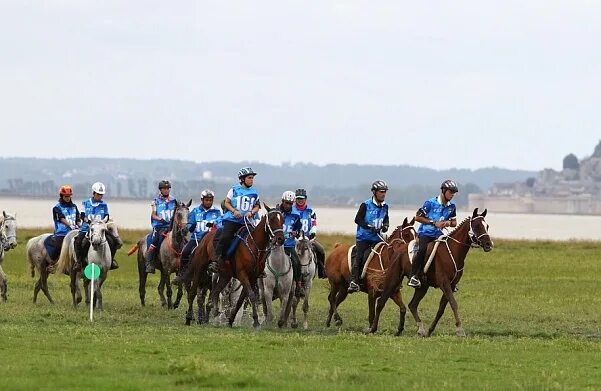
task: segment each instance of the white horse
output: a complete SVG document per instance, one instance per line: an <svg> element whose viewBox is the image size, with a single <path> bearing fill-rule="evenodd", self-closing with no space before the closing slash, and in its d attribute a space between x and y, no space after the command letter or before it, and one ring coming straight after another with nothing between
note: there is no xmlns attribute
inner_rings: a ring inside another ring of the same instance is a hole
<svg viewBox="0 0 601 391"><path fill-rule="evenodd" d="M95 263L100 267L101 273L100 278L94 282L94 291L95 305L99 310L103 310L101 287L105 280L112 261L112 256L106 235L107 231L114 237L116 248L120 248L122 244L116 225L113 221L109 221L108 216L103 219L88 220L90 226L89 233L90 247L87 254L88 264ZM69 274L71 278L71 284L70 284L73 303L75 307L81 302L82 298L79 286L79 281L82 275L82 270L74 270L73 268L76 262L81 262L77 257L75 249L75 241L78 231L70 231L64 240L61 249L61 254L56 267L56 273L62 273ZM90 297L89 286L89 281L85 279L84 286L86 293L86 303L89 304Z"/></svg>
<svg viewBox="0 0 601 391"><path fill-rule="evenodd" d="M296 250L299 256L301 267L301 276L305 291L303 306L304 319L303 324L304 330L308 329L309 298L316 269L315 255L313 249L311 241L304 237L296 242ZM296 312L297 306L300 300L296 297L293 297L292 302L292 311L291 328L298 328L298 322L296 316Z"/></svg>
<svg viewBox="0 0 601 391"><path fill-rule="evenodd" d="M266 276L260 280L259 286L262 294L265 319L264 324L271 327L273 318L272 301L279 297L280 300L280 315L277 326L281 328L286 326L290 309L290 301L294 292L293 285L293 276L292 263L289 257L285 254L283 245L279 245L272 248L266 260L265 267Z"/></svg>
<svg viewBox="0 0 601 391"><path fill-rule="evenodd" d="M38 294L41 289L42 291L52 305L54 302L49 292L47 282L49 274L54 273L53 263L49 256L44 243L46 239L52 235L52 233L45 233L29 239L26 245L26 251L31 277L35 277L35 269L37 269L39 274L39 278L34 287L33 303L36 303ZM66 236L77 234L77 231L72 231Z"/></svg>
<svg viewBox="0 0 601 391"><path fill-rule="evenodd" d="M2 268L5 252L15 248L17 245L16 232L17 226L16 219L16 215L7 214L4 210L1 217L0 215L0 300L5 302L7 299L7 278Z"/></svg>

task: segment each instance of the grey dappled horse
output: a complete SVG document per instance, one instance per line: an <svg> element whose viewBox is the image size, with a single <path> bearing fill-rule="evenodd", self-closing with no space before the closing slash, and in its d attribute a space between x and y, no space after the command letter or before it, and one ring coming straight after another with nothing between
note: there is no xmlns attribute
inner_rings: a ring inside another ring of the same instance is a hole
<svg viewBox="0 0 601 391"><path fill-rule="evenodd" d="M36 303L38 294L41 289L42 291L52 305L54 302L49 292L47 282L49 274L54 273L54 270L51 266L53 263L48 254L44 244L45 240L53 234L51 233L45 233L29 239L26 245L26 254L32 279L35 275L35 269L37 269L39 274L39 278L34 287L33 303ZM78 231L72 231L68 234L76 235Z"/></svg>
<svg viewBox="0 0 601 391"><path fill-rule="evenodd" d="M313 247L311 241L304 237L296 242L296 250L299 256L301 267L301 277L305 290L305 294L303 304L303 313L304 315L303 326L304 330L308 329L309 298L312 287L312 285L316 270L315 255L313 251ZM291 328L298 328L298 322L296 316L296 311L300 298L294 296L292 300L292 309Z"/></svg>
<svg viewBox="0 0 601 391"><path fill-rule="evenodd" d="M102 294L100 289L105 280L112 261L110 247L106 239L107 230L115 239L115 244L116 248L120 248L123 243L119 235L117 227L115 223L106 218L89 221L90 227L89 233L90 247L87 254L88 263L96 263L100 268L101 272L100 279L94 282L94 289L95 305L99 310L103 310ZM74 270L73 267L78 260L75 248L75 241L78 231L70 231L64 239L61 249L61 253L55 269L57 274L64 273L70 275L70 285L73 302L73 306L77 306L82 300L81 292L79 286L79 281L82 277L82 270ZM90 297L89 284L89 280L84 280L84 287L86 294L86 303L89 304ZM106 257L108 257L108 266L106 266Z"/></svg>
<svg viewBox="0 0 601 391"><path fill-rule="evenodd" d="M0 215L0 301L7 301L7 278L2 268L2 264L4 260L5 252L15 248L17 246L16 231L17 230L16 215L7 214L4 210L1 217Z"/></svg>
<svg viewBox="0 0 601 391"><path fill-rule="evenodd" d="M291 259L285 254L283 245L276 245L271 250L266 260L265 267L265 272L266 276L260 280L259 286L262 293L262 301L265 317L264 325L271 326L273 318L272 301L279 297L280 300L280 314L277 326L281 328L286 326L290 310L290 301L294 293L293 284L293 273Z"/></svg>
<svg viewBox="0 0 601 391"><path fill-rule="evenodd" d="M170 274L176 272L180 266L181 262L181 252L186 242L188 215L192 199L186 205L182 202L178 202L175 208L171 222L171 228L162 242L157 255L154 261L157 265L156 269L161 273L158 291L162 306L170 309L178 307L183 294L182 286L179 284L175 303L172 302L172 291L171 282L169 279ZM144 255L147 249L146 242L146 235L128 251L128 255L138 252L137 258L139 277L139 293L141 305L145 306L146 283L148 273L146 272ZM166 299L164 294L165 286L167 297Z"/></svg>

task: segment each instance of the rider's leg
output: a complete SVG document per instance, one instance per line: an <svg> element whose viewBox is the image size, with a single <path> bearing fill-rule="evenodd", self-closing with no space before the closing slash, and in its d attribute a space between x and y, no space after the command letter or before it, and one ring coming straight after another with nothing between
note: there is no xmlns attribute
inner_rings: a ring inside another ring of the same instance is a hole
<svg viewBox="0 0 601 391"><path fill-rule="evenodd" d="M60 252L63 240L64 240L64 236L61 236L53 235L50 240L54 247L55 248L55 252L51 258L52 263L55 264L58 259L60 255Z"/></svg>
<svg viewBox="0 0 601 391"><path fill-rule="evenodd" d="M212 262L209 266L209 271L218 273L223 266L227 251L233 239L236 232L242 225L235 222L229 221L224 221L220 240L215 251L217 259Z"/></svg>
<svg viewBox="0 0 601 391"><path fill-rule="evenodd" d="M190 262L191 255L194 250L197 246L197 240L193 238L186 243L186 244L182 250L181 257L181 265L180 269L178 273L179 275L183 275L183 274L187 268Z"/></svg>
<svg viewBox="0 0 601 391"><path fill-rule="evenodd" d="M408 285L416 288L421 286L421 283L419 279L419 274L423 271L424 263L429 242L430 243L436 239L426 236L422 236L418 238L418 250L413 260L411 274Z"/></svg>
<svg viewBox="0 0 601 391"><path fill-rule="evenodd" d="M316 263L318 275L319 278L325 278L327 277L325 271L325 251L322 245L316 240L315 239L312 243L313 247L316 257Z"/></svg>
<svg viewBox="0 0 601 391"><path fill-rule="evenodd" d="M106 238L109 245L109 248L111 252L111 263L110 270L118 269L119 267L116 260L115 261L115 256L117 249L117 241L115 237L108 231L106 231Z"/></svg>
<svg viewBox="0 0 601 391"><path fill-rule="evenodd" d="M290 257L292 265L293 273L293 279L295 283L296 287L295 292L296 297L304 297L304 288L302 283L302 279L300 261L299 257L294 247L288 247L284 249L285 253Z"/></svg>
<svg viewBox="0 0 601 391"><path fill-rule="evenodd" d="M358 240L356 243L356 256L352 260L351 281L349 285L348 292L351 293L358 291L361 288L359 287L360 277L364 263L364 255L371 246L371 242L361 241Z"/></svg>
<svg viewBox="0 0 601 391"><path fill-rule="evenodd" d="M154 229L153 231L151 244L148 248L145 254L146 268L146 273L155 273L155 268L153 263L155 254L158 250L161 234L158 229Z"/></svg>

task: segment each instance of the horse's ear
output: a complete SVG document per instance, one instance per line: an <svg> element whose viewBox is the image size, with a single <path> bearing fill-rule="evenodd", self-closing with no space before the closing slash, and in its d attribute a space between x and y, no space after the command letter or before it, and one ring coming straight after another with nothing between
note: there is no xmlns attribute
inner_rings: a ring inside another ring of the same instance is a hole
<svg viewBox="0 0 601 391"><path fill-rule="evenodd" d="M408 217L405 217L402 223L403 228L405 225L406 227L408 223L407 218Z"/></svg>
<svg viewBox="0 0 601 391"><path fill-rule="evenodd" d="M413 217L409 224L411 226L413 226L415 223L415 217Z"/></svg>
<svg viewBox="0 0 601 391"><path fill-rule="evenodd" d="M7 216L5 211L3 209L3 215L5 219Z"/></svg>
<svg viewBox="0 0 601 391"><path fill-rule="evenodd" d="M476 217L478 214L478 208L476 207L473 212L473 213L472 217Z"/></svg>
<svg viewBox="0 0 601 391"><path fill-rule="evenodd" d="M192 203L192 199L190 199L186 206L189 208L190 207Z"/></svg>
<svg viewBox="0 0 601 391"><path fill-rule="evenodd" d="M487 213L487 209L485 207L485 209L481 216L484 217L485 217Z"/></svg>
<svg viewBox="0 0 601 391"><path fill-rule="evenodd" d="M264 201L263 204L267 212L269 212L273 209L271 208L270 208Z"/></svg>
<svg viewBox="0 0 601 391"><path fill-rule="evenodd" d="M107 215L103 218L103 222L106 223L108 223L109 219L109 216Z"/></svg>

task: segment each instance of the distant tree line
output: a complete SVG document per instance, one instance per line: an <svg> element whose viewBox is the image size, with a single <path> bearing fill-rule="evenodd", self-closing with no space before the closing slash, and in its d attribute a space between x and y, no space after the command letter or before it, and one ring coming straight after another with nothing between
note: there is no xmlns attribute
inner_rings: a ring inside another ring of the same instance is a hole
<svg viewBox="0 0 601 391"><path fill-rule="evenodd" d="M349 187L305 186L312 204L339 206L355 206L371 196L368 183ZM150 199L157 194L156 183L145 178L103 181L107 186L107 198L142 199ZM387 195L387 201L391 204L417 208L427 199L437 195L439 191L437 184L428 186L415 184L404 187L392 185ZM0 194L18 196L51 197L57 196L58 187L64 183L57 184L54 180L35 181L18 178L7 179L8 187L0 189ZM192 199L197 203L201 190L208 188L214 191L218 200L224 197L232 184L219 183L209 180L172 180L172 194L180 199ZM280 199L282 193L286 190L296 190L295 186L270 184L262 185L258 176L257 186L263 200L275 203ZM468 183L460 186L460 191L453 200L459 207L468 205L467 195L471 193L482 193L482 189L474 184ZM91 195L91 186L93 182L84 182L72 183L75 198L80 199Z"/></svg>

